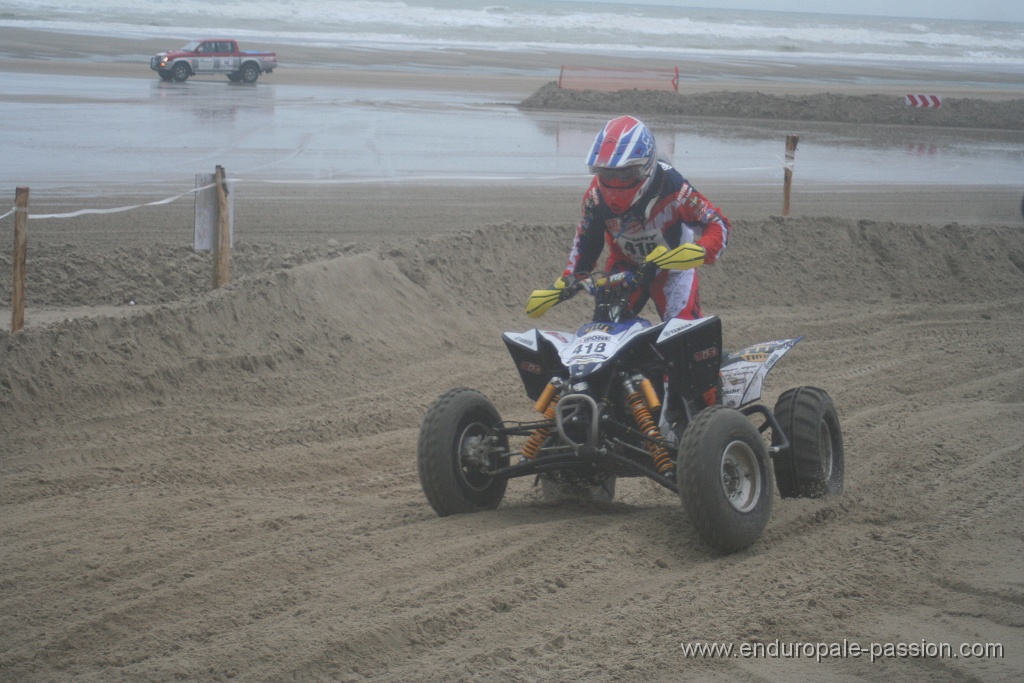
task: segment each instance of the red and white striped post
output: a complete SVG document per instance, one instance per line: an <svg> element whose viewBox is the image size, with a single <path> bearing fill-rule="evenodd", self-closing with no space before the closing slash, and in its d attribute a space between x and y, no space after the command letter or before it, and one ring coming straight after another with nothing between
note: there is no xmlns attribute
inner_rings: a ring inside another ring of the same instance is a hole
<svg viewBox="0 0 1024 683"><path fill-rule="evenodd" d="M905 100L907 106L912 108L935 109L941 108L942 100L941 96L933 95L907 94Z"/></svg>

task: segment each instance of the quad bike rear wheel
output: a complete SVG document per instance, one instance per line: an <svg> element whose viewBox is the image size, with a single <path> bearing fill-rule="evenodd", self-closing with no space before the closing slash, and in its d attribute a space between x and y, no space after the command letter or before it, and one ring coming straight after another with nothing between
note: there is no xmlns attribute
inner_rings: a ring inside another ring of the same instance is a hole
<svg viewBox="0 0 1024 683"><path fill-rule="evenodd" d="M491 430L502 422L501 417L492 402L481 394L471 389L461 388L451 390L438 398L426 413L419 435L417 460L420 482L429 503L439 516L482 511L497 508L506 492L507 479L496 479L488 475L486 471L508 466L509 460L507 438L489 437Z"/></svg>
<svg viewBox="0 0 1024 683"><path fill-rule="evenodd" d="M790 444L789 448L778 452L774 458L774 468L780 494L782 498L818 498L840 494L843 488L844 472L844 456L842 436L838 417L833 402L825 391L815 387L805 386L787 390L778 398L773 412Z"/></svg>
<svg viewBox="0 0 1024 683"><path fill-rule="evenodd" d="M692 523L705 542L719 552L730 553L748 547L760 537L770 518L775 485L772 467L765 442L755 425L739 411L722 405L713 405L701 411L687 427L680 442L677 472L680 497Z"/></svg>

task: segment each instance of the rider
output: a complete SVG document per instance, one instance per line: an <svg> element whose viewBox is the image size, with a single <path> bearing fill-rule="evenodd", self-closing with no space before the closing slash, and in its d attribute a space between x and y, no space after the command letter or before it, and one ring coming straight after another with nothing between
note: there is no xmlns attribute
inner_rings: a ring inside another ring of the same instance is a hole
<svg viewBox="0 0 1024 683"><path fill-rule="evenodd" d="M594 176L583 200L582 215L565 270L555 283L555 289L563 289L578 276L592 271L607 242L609 250L606 272L638 271L648 254L658 245L672 249L691 242L704 251L703 264L713 264L726 248L730 227L728 219L668 163L658 159L654 137L644 124L632 116L620 116L609 121L595 139L586 164ZM693 268L685 270L660 270L650 286L650 295L663 322L672 318L693 319L701 317L697 272Z"/></svg>

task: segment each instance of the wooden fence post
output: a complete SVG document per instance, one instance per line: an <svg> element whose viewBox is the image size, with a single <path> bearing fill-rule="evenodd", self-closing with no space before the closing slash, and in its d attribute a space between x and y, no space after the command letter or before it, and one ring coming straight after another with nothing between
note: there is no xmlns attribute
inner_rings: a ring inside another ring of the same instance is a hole
<svg viewBox="0 0 1024 683"><path fill-rule="evenodd" d="M13 265L12 302L11 333L17 332L22 329L24 324L25 277L27 244L27 227L29 192L29 187L17 187L16 193Z"/></svg>
<svg viewBox="0 0 1024 683"><path fill-rule="evenodd" d="M782 215L789 216L790 212L790 205L791 187L795 154L796 149L799 139L799 135L788 135L786 141L786 148L784 170L784 193Z"/></svg>
<svg viewBox="0 0 1024 683"><path fill-rule="evenodd" d="M215 290L227 284L229 277L231 240L231 220L230 207L227 196L228 192L224 169L218 164L215 173L215 181L217 196L217 233L214 237L213 244L213 271L212 286Z"/></svg>

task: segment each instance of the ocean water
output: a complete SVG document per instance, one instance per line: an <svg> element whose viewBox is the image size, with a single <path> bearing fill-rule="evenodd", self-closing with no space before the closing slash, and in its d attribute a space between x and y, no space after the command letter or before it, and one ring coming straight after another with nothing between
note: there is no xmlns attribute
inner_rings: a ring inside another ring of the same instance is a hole
<svg viewBox="0 0 1024 683"><path fill-rule="evenodd" d="M170 3L159 0L4 0L0 8L0 26L141 38L163 37L185 40L204 33L229 33L257 48L259 42L389 50L458 49L496 50L508 53L546 51L695 59L779 59L825 63L878 62L916 64L929 67L982 69L1005 72L1024 71L1024 24L723 10L631 4L602 4L548 0L181 0Z"/></svg>
<svg viewBox="0 0 1024 683"><path fill-rule="evenodd" d="M396 182L587 183L584 155L604 116L519 111L498 94L304 87L289 83L284 68L278 77L262 79L257 88L229 88L223 79L191 79L185 83L164 83L156 79L83 77L0 72L5 114L0 143L12 163L0 164L0 191L23 185L45 192L125 194L125 174L134 179L130 187L189 188L194 174L224 164L236 178L261 182ZM639 55L720 63L727 60L828 63L904 63L924 68L1000 75L992 80L1013 84L1024 71L1024 25L676 8L538 0L397 0L25 0L0 0L0 26L92 35L166 39L171 45L205 34L230 34L254 49L262 44L334 46L370 50L494 50L509 54L548 51L574 54ZM769 186L780 182L785 134L800 132L799 181L830 185L919 183L1019 185L1023 149L1019 134L981 136L960 131L907 131L896 139L802 125L798 132L766 124L738 135L736 124L660 126L656 131L660 148L695 180L727 180ZM53 97L88 98L71 108ZM188 131L187 135L153 135L153 130ZM446 139L444 154L438 154L437 140Z"/></svg>

